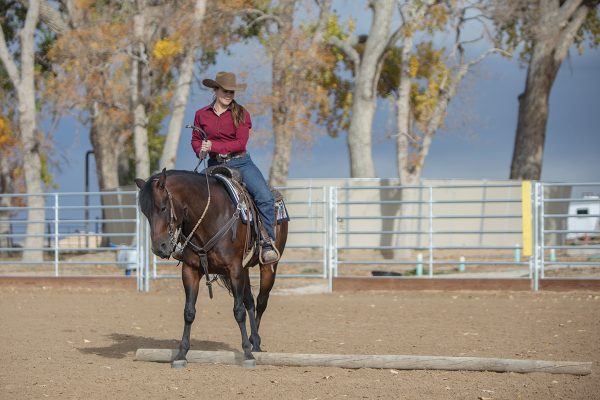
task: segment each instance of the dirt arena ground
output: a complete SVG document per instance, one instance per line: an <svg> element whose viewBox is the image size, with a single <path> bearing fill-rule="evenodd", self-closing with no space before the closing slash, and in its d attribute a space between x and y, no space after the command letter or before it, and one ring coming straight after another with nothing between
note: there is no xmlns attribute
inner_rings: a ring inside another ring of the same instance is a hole
<svg viewBox="0 0 600 400"><path fill-rule="evenodd" d="M596 292L539 293L523 292L379 292L296 294L281 289L273 295L261 327L264 350L276 352L318 353L444 355L580 361L593 361L592 374L587 376L474 372L415 371L259 366L250 371L236 366L189 364L185 370L174 370L167 364L133 362L136 348L177 348L182 328L183 293L177 280L153 282L153 292L141 294L131 289L102 287L0 286L0 399L223 399L552 399L600 399L600 294ZM192 349L238 350L240 345L239 331L232 315L232 300L224 290L218 288L212 301L203 287L199 298L197 318L192 331ZM290 286L282 280L279 287Z"/></svg>

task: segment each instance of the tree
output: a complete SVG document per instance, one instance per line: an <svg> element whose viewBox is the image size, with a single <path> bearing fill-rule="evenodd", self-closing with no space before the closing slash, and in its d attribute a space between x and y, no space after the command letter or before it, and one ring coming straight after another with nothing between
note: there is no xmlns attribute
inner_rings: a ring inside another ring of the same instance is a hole
<svg viewBox="0 0 600 400"><path fill-rule="evenodd" d="M375 170L372 155L372 123L376 107L377 88L385 52L398 40L402 30L397 30L390 35L392 18L394 11L395 0L382 0L378 1L370 1L369 6L373 12L373 16L369 33L360 39L363 46L362 54L355 48L359 43L359 37L355 35L329 35L329 42L342 52L353 65L353 82L351 110L347 141L349 152L351 177L375 177Z"/></svg>
<svg viewBox="0 0 600 400"><path fill-rule="evenodd" d="M127 158L127 143L131 136L129 109L128 75L129 59L126 50L128 44L126 41L128 29L126 17L128 10L108 3L101 4L73 6L64 11L68 14L63 18L69 21L69 29L63 31L50 52L54 75L48 84L45 94L57 112L63 114L73 111L81 123L90 125L89 135L96 161L96 169L100 190L117 188L120 183L118 166L122 164L120 159Z"/></svg>
<svg viewBox="0 0 600 400"><path fill-rule="evenodd" d="M40 4L39 0L30 0L24 24L19 33L19 62L15 57L15 53L11 54L4 33L4 22L0 30L0 59L17 94L18 112L18 125L19 139L22 150L25 183L27 192L31 194L39 194L43 192L42 169L42 162L40 156L40 137L37 131L36 110L35 63L35 36L39 13ZM41 261L43 257L43 241L45 213L44 208L44 198L40 196L27 196L28 215L27 236L25 242L25 247L33 250L23 252L23 261Z"/></svg>
<svg viewBox="0 0 600 400"><path fill-rule="evenodd" d="M176 159L177 150L182 128L185 109L187 104L193 76L196 54L198 47L197 40L189 40L184 44L183 57L179 69L179 75L177 81L172 103L172 111L165 142L162 154L159 163L159 169L163 167L169 169L174 168ZM196 0L192 16L190 29L194 32L202 25L206 9L207 0ZM185 25L185 21L180 21L179 26ZM190 36L194 39L199 35L191 34ZM180 32L184 30L180 28Z"/></svg>
<svg viewBox="0 0 600 400"><path fill-rule="evenodd" d="M404 33L398 42L398 52L389 52L393 61L395 53L399 58L394 63L400 66L397 89L390 92L396 94L397 130L396 138L398 175L400 179L400 184L410 187L400 193L404 204L396 210L398 215L411 216L418 214L417 209L419 194L417 190L409 186L419 185L424 164L435 135L444 123L450 103L467 73L487 56L500 50L492 47L484 51L476 57L469 60L465 54L465 47L483 41L484 34L475 40L465 34L465 24L471 23L471 31L478 29L484 33L486 26L486 17L477 3L457 4L449 4L433 1L406 1L400 9ZM454 39L449 41L450 49L435 48L432 40L423 40L413 48L415 32L423 31L432 36L437 32L445 32L449 38L454 32ZM400 219L396 230L403 232L412 232L416 230L416 220L408 219ZM396 238L397 242L406 245L409 237L404 234ZM396 80L392 77L383 80L393 84Z"/></svg>
<svg viewBox="0 0 600 400"><path fill-rule="evenodd" d="M149 99L147 97L149 89L149 55L147 51L147 45L146 41L147 27L151 26L146 15L148 10L145 0L133 0L133 35L129 50L131 66L131 78L129 91L131 96L130 101L130 105L133 116L133 130L135 162L135 175L139 177L146 177L150 176L150 157L148 147L147 114L146 105Z"/></svg>
<svg viewBox="0 0 600 400"><path fill-rule="evenodd" d="M514 49L519 45L523 45L522 59L527 61L527 76L523 93L519 97L519 112L510 175L510 179L540 180L541 176L547 122L549 111L549 96L557 74L563 62L574 42L581 51L587 35L591 45L596 46L600 43L600 21L598 15L598 0L514 0L498 5L495 11L495 18L499 28L499 40L508 45L509 49Z"/></svg>
<svg viewBox="0 0 600 400"><path fill-rule="evenodd" d="M244 23L239 31L242 37L247 38L257 37L270 58L271 64L271 92L262 96L262 102L271 108L271 122L274 139L273 156L269 176L269 183L273 186L283 186L287 182L292 149L294 140L310 140L315 129L313 114L321 105L327 103L327 92L323 87L322 72L331 67L331 59L324 53L323 38L331 1L320 1L317 24L303 24L299 19L297 9L302 2L297 0L283 0L267 2L253 0L241 9Z"/></svg>
<svg viewBox="0 0 600 400"><path fill-rule="evenodd" d="M12 128L10 116L6 117L7 111L12 114L12 110L8 110L3 107L0 119L0 154L3 154L0 158L0 193L19 193L23 191L22 183L22 168L19 158L19 149L17 136ZM2 235L8 235L11 229L9 221L14 214L13 212L2 210L0 213L0 247L5 248L12 247L11 239L2 237ZM23 205L23 199L15 197L0 196L0 208L9 207L16 205ZM12 97L10 93L6 93L0 89L3 98Z"/></svg>

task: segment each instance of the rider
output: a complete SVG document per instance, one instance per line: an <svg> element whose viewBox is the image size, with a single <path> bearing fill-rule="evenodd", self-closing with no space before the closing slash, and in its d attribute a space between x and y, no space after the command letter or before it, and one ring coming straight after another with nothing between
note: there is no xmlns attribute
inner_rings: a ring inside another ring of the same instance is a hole
<svg viewBox="0 0 600 400"><path fill-rule="evenodd" d="M246 109L234 100L235 91L244 91L247 85L243 83L236 84L236 77L234 73L228 72L218 72L215 79L203 79L202 84L214 90L213 101L209 105L198 110L195 115L194 125L203 129L208 136L208 140L203 140L198 131L193 130L191 143L195 154L199 157L202 151L209 152L208 166L223 164L239 170L248 191L253 198L259 212L268 237L263 237L261 241L263 263L272 263L278 261L279 255L274 246L274 229L275 221L274 200L271 192L262 174L253 162L249 154L246 150L246 146L252 125L250 115Z"/></svg>

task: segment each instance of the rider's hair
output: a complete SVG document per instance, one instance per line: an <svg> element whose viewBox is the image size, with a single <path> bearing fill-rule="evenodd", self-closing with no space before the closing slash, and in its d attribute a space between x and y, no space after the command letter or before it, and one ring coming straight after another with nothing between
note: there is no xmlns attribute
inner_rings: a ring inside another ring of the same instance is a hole
<svg viewBox="0 0 600 400"><path fill-rule="evenodd" d="M233 120L233 122L236 129L238 127L240 123L244 123L245 121L245 114L246 112L243 106L238 103L234 100L232 100L231 105L231 109Z"/></svg>

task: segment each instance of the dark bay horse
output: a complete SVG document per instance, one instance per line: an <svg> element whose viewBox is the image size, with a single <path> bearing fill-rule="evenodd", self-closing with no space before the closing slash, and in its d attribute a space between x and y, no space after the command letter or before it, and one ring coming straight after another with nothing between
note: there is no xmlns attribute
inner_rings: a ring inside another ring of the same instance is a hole
<svg viewBox="0 0 600 400"><path fill-rule="evenodd" d="M163 171L145 181L136 178L136 184L140 190L139 207L149 221L153 253L162 258L169 258L175 250L177 242L184 242L189 236L190 242L183 250L182 261L182 279L186 297L184 312L184 329L178 352L171 366L180 367L186 366L186 355L190 347L190 330L196 314L195 306L198 295L200 279L205 275L198 249L206 246L207 242L211 242L211 249L205 252L209 274L218 274L234 298L233 313L240 329L246 367L256 364L251 351L261 351L261 341L258 331L276 276L277 263L260 265L260 291L256 300L256 308L250 284L249 268L258 264L258 254L254 255L245 268L242 266L247 237L247 226L242 223L231 223L237 210L224 187L215 178L189 171ZM279 252L283 253L287 237L287 220L275 226L276 234L275 243ZM221 236L211 240L226 225L231 228ZM249 318L250 338L246 329L246 312Z"/></svg>

